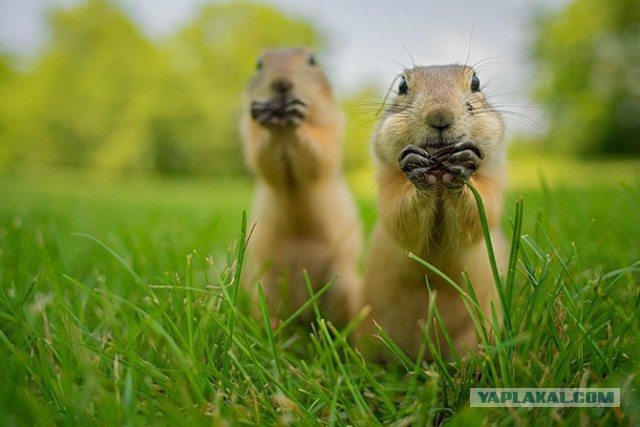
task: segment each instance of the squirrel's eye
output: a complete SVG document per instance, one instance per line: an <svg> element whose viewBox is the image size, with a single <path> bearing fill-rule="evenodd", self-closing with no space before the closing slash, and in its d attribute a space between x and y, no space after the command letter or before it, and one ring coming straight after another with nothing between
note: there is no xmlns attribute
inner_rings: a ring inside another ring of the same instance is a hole
<svg viewBox="0 0 640 427"><path fill-rule="evenodd" d="M474 73L471 80L471 90L472 92L476 92L480 91L480 81L477 75Z"/></svg>
<svg viewBox="0 0 640 427"><path fill-rule="evenodd" d="M398 94L401 95L407 95L409 88L406 80L405 77L401 77L400 84L399 82L398 89Z"/></svg>
<svg viewBox="0 0 640 427"><path fill-rule="evenodd" d="M317 61L314 55L312 53L308 58L308 64L312 66L313 66L317 65Z"/></svg>
<svg viewBox="0 0 640 427"><path fill-rule="evenodd" d="M263 61L260 57L256 62L256 70L261 70L263 66Z"/></svg>

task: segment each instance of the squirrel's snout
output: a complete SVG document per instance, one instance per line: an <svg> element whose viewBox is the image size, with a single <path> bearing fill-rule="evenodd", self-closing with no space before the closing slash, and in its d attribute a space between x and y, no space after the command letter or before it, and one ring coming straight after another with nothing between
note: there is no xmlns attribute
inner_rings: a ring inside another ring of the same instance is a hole
<svg viewBox="0 0 640 427"><path fill-rule="evenodd" d="M439 107L431 109L427 114L425 118L426 123L431 127L438 131L442 132L448 128L453 124L455 120L455 116L451 110L446 108Z"/></svg>
<svg viewBox="0 0 640 427"><path fill-rule="evenodd" d="M285 78L277 78L271 82L271 89L278 94L283 95L287 94L293 87L293 83L289 79Z"/></svg>

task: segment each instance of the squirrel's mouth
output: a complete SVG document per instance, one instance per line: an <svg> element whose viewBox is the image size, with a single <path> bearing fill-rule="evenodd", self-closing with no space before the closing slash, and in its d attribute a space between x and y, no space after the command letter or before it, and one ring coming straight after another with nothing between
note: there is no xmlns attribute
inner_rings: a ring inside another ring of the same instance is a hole
<svg viewBox="0 0 640 427"><path fill-rule="evenodd" d="M263 102L257 101L253 101L250 107L251 117L259 124L266 127L294 127L299 125L303 121L307 114L307 105L299 99L295 98L282 98Z"/></svg>
<svg viewBox="0 0 640 427"><path fill-rule="evenodd" d="M425 139L418 145L429 152L447 147L451 147L456 144L460 142L464 139L464 135L457 137L446 137L439 135L440 136L428 137Z"/></svg>

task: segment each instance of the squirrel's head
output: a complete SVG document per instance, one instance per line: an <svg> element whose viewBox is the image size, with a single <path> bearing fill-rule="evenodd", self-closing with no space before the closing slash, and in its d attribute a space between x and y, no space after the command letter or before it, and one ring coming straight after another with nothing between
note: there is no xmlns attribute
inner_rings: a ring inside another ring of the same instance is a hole
<svg viewBox="0 0 640 427"><path fill-rule="evenodd" d="M322 108L323 103L334 104L334 100L330 83L317 61L315 54L309 48L303 47L272 49L262 52L257 61L255 73L249 83L247 91L251 116L256 123L264 127L273 128L296 127L313 114L313 109Z"/></svg>
<svg viewBox="0 0 640 427"><path fill-rule="evenodd" d="M414 144L431 151L467 140L471 140L477 143L489 157L493 147L503 144L504 126L501 116L488 102L481 91L480 81L474 70L470 66L456 65L437 65L439 66L416 67L404 71L396 81L396 93L379 120L373 139L373 149L377 160L392 165L397 164L397 156L407 145Z"/></svg>

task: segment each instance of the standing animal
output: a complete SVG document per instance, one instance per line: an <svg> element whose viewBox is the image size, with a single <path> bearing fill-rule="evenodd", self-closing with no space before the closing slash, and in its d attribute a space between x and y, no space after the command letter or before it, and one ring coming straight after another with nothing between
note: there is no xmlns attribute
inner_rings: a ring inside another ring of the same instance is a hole
<svg viewBox="0 0 640 427"><path fill-rule="evenodd" d="M497 302L496 289L482 232L480 218L474 197L466 182L474 186L482 196L497 260L504 266L508 246L499 225L503 201L506 153L503 120L482 94L479 79L471 66L445 65L408 68L400 77L396 95L381 116L372 136L372 149L377 172L379 220L374 230L362 289L357 306L370 306L369 317L361 323L357 339L362 350L375 357L386 358L382 343L373 336L376 331L373 321L377 322L410 357L416 358L424 336L423 327L428 321L432 339L439 339L445 358L452 355L434 319L426 317L430 300L426 282L434 292L435 304L457 351L462 352L476 347L477 339L473 323L459 292L439 276L406 255L411 252L439 269L464 289L463 271L467 273L478 297L482 312L490 318L491 300Z"/></svg>
<svg viewBox="0 0 640 427"><path fill-rule="evenodd" d="M310 48L300 47L264 51L258 59L256 71L246 90L246 106L241 122L246 163L257 180L252 214L255 227L248 244L249 272L245 278L255 296L258 279L262 284L273 321L290 315L310 298L302 270L307 270L314 292L335 279L327 294L319 302L326 318L339 325L345 325L352 310L350 305L360 283L357 271L361 247L361 226L357 209L343 176L341 163L344 117L332 91L331 85ZM306 321L312 318L308 310L301 318Z"/></svg>

